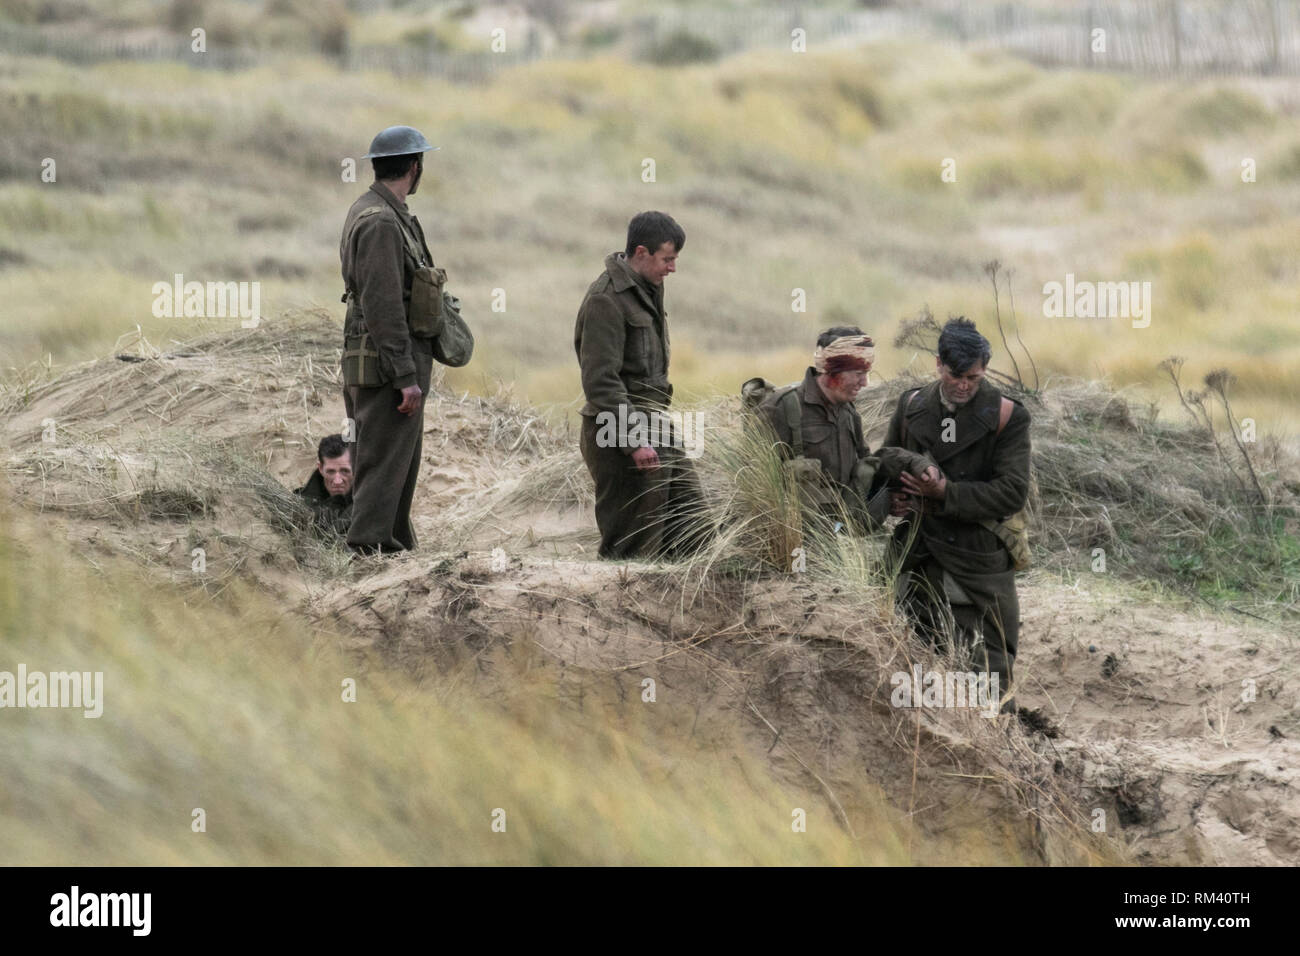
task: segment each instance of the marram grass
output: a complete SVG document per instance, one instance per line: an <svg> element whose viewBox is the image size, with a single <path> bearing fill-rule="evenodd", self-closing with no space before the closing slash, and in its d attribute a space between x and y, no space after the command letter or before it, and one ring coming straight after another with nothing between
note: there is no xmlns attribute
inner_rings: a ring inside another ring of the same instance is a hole
<svg viewBox="0 0 1300 956"><path fill-rule="evenodd" d="M352 864L823 864L908 862L903 841L882 810L877 831L850 839L815 793L784 788L736 752L705 751L633 695L624 707L646 708L613 720L594 690L582 714L562 705L537 681L522 680L508 708L460 694L440 704L436 685L418 685L338 652L330 635L314 634L251 591L231 591L219 606L192 592L159 590L135 571L108 560L97 575L13 513L0 514L0 608L4 618L0 670L78 670L104 673L103 717L91 720L78 710L6 709L0 712L0 838L9 864L173 865ZM807 833L791 830L795 807L808 812ZM356 679L356 703L343 701L343 679ZM494 811L504 811L505 832L493 831ZM202 808L206 830L194 832L195 810Z"/></svg>

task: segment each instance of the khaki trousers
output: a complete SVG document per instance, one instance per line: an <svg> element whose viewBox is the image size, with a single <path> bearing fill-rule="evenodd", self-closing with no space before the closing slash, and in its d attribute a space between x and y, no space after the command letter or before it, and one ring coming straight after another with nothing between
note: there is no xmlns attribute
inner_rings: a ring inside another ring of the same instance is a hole
<svg viewBox="0 0 1300 956"><path fill-rule="evenodd" d="M388 385L373 388L351 387L345 389L345 407L348 417L354 421L354 507L347 539L349 546L381 549L385 551L408 550L416 548L417 540L410 513L421 461L424 405L413 415L398 413L402 393ZM428 401L433 358L431 348L424 342L414 339L412 353L416 367L417 383Z"/></svg>

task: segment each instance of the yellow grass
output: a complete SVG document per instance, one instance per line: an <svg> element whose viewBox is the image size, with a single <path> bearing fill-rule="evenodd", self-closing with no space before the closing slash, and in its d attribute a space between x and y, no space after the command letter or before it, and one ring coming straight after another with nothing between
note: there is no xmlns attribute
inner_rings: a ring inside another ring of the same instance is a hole
<svg viewBox="0 0 1300 956"><path fill-rule="evenodd" d="M711 747L692 737L689 709L643 704L635 693L623 704L605 687L589 686L581 713L521 663L498 662L517 671L511 702L496 706L455 690L456 675L418 683L339 652L334 636L313 633L257 595L236 587L219 606L180 590L170 594L111 559L94 575L16 516L5 512L0 533L0 602L5 652L3 671L103 671L103 716L86 719L80 710L6 709L0 732L0 839L10 864L617 864L823 864L908 862L901 823L864 791L856 844L839 826L823 797L782 787L730 745L725 728L710 728ZM807 810L807 833L792 831L793 809ZM356 680L356 703L343 702L343 680ZM497 809L505 810L505 833L491 829ZM205 811L206 832L194 832L195 809Z"/></svg>
<svg viewBox="0 0 1300 956"><path fill-rule="evenodd" d="M169 335L172 324L149 315L147 287L178 272L200 280L261 280L266 312L320 304L342 315L336 246L343 213L369 179L363 162L356 183L342 181L341 162L361 155L374 131L396 121L421 126L439 145L412 202L480 340L477 362L452 379L476 390L511 380L523 398L567 404L579 397L571 340L574 312L605 253L621 247L627 217L643 208L666 208L684 223L689 240L668 289L677 378L687 390L727 394L752 373L777 378L797 371L797 362L769 357L807 352L816 330L847 315L877 336L881 372L904 368L913 357L888 345L899 319L928 303L938 316L964 312L990 331L991 299L981 265L994 257L1013 269L1021 333L1045 373L1099 375L1165 399L1156 364L1169 354L1187 355L1193 381L1216 365L1230 366L1265 427L1290 432L1300 373L1296 316L1295 138L1283 121L1284 90L1267 80L1166 80L1039 69L1003 56L893 43L832 52L755 51L711 64L664 70L612 58L540 62L502 74L486 86L458 86L432 78L402 84L386 73L347 74L305 56L241 73L197 71L178 64L118 63L79 69L27 58L1 80L5 121L34 132L27 150L59 160L59 183L41 184L38 171L0 188L1 246L20 256L0 273L11 321L0 334L6 365L22 365L48 352L63 363L102 353L137 323L151 336ZM1042 286L1069 273L1093 281L1153 280L1156 318L1146 330L1041 316ZM1241 157L1258 160L1258 182L1240 182ZM956 183L939 179L944 158L956 160ZM489 310L495 289L508 293L506 313ZM807 294L807 313L790 311L795 288ZM656 160L656 182L641 181L645 158ZM994 366L1009 366L996 337Z"/></svg>

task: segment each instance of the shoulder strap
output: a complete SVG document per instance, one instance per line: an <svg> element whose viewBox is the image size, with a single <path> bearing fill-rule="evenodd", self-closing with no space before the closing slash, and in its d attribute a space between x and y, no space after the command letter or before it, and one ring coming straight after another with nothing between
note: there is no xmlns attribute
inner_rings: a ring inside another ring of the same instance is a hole
<svg viewBox="0 0 1300 956"><path fill-rule="evenodd" d="M396 216L397 222L402 233L407 250L418 265L429 265L424 260L423 251L418 241L413 234L405 225L402 221L401 216Z"/></svg>
<svg viewBox="0 0 1300 956"><path fill-rule="evenodd" d="M791 432L791 440L792 450L795 457L803 457L803 447L801 427L802 410L797 391L797 385L789 385L782 389L778 401L784 413L787 425Z"/></svg>
<svg viewBox="0 0 1300 956"><path fill-rule="evenodd" d="M918 387L909 394L906 404L904 408L904 413L900 425L900 443L902 447L906 448L907 430L907 413L911 408L913 401L922 389Z"/></svg>
<svg viewBox="0 0 1300 956"><path fill-rule="evenodd" d="M1022 508L1018 514L1007 519L1012 521L1019 516L1019 523L1012 528L1004 521L994 521L990 519L982 519L979 523L997 536L1013 558L1013 566L1015 570L1026 570L1029 565L1029 553L1024 516L1027 508ZM997 430L997 435L1001 434L1014 411L1014 403L1006 397L1002 397Z"/></svg>
<svg viewBox="0 0 1300 956"><path fill-rule="evenodd" d="M418 240L402 221L401 217L395 214L394 218L402 235L405 248L417 265L430 265L425 262L423 251ZM352 236L359 222L365 217L382 212L387 207L383 205L374 205L362 210L353 221L345 241L345 245L350 245ZM348 296L345 290L344 302Z"/></svg>
<svg viewBox="0 0 1300 956"><path fill-rule="evenodd" d="M998 425L996 431L999 436L1005 428L1014 411L1014 403L1004 396L1001 400ZM912 405L915 398L921 389L919 388L910 393L905 407L904 416L901 423L900 440L905 448L906 445L906 412Z"/></svg>

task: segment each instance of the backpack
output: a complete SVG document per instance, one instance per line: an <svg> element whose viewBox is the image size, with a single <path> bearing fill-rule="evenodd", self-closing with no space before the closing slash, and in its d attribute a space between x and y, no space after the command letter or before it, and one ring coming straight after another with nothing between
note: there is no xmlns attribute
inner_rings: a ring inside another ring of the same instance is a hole
<svg viewBox="0 0 1300 956"><path fill-rule="evenodd" d="M1028 538L1028 502L1026 506L1000 522L989 519L981 519L978 523L996 535L1012 558L1013 570L1018 572L1028 570L1032 564ZM1002 396L999 412L999 418L995 435L1000 436L1014 411L1014 402ZM908 397L900 430L900 442L905 448L907 434L906 413L921 390L916 388Z"/></svg>
<svg viewBox="0 0 1300 956"><path fill-rule="evenodd" d="M742 405L748 411L756 413L771 395L778 395L777 400L791 433L791 444L794 457L803 457L803 447L801 427L802 411L796 390L800 382L784 386L775 386L760 377L748 379L741 387Z"/></svg>
<svg viewBox="0 0 1300 956"><path fill-rule="evenodd" d="M802 404L798 390L802 382L778 387L757 376L747 381L741 387L743 409L753 422L762 421L761 427L767 431L768 425L759 411L760 406L774 403L780 410L790 433L789 443L794 461L808 466L808 470L799 473L804 490L814 502L836 508L848 503L842 497L844 490L835 490L827 479L821 462L814 458L805 458L802 434ZM869 527L883 523L889 499L883 489L879 492L879 514L871 501L870 492L879 462L876 458L861 457L855 466L848 487L861 498L863 522Z"/></svg>

